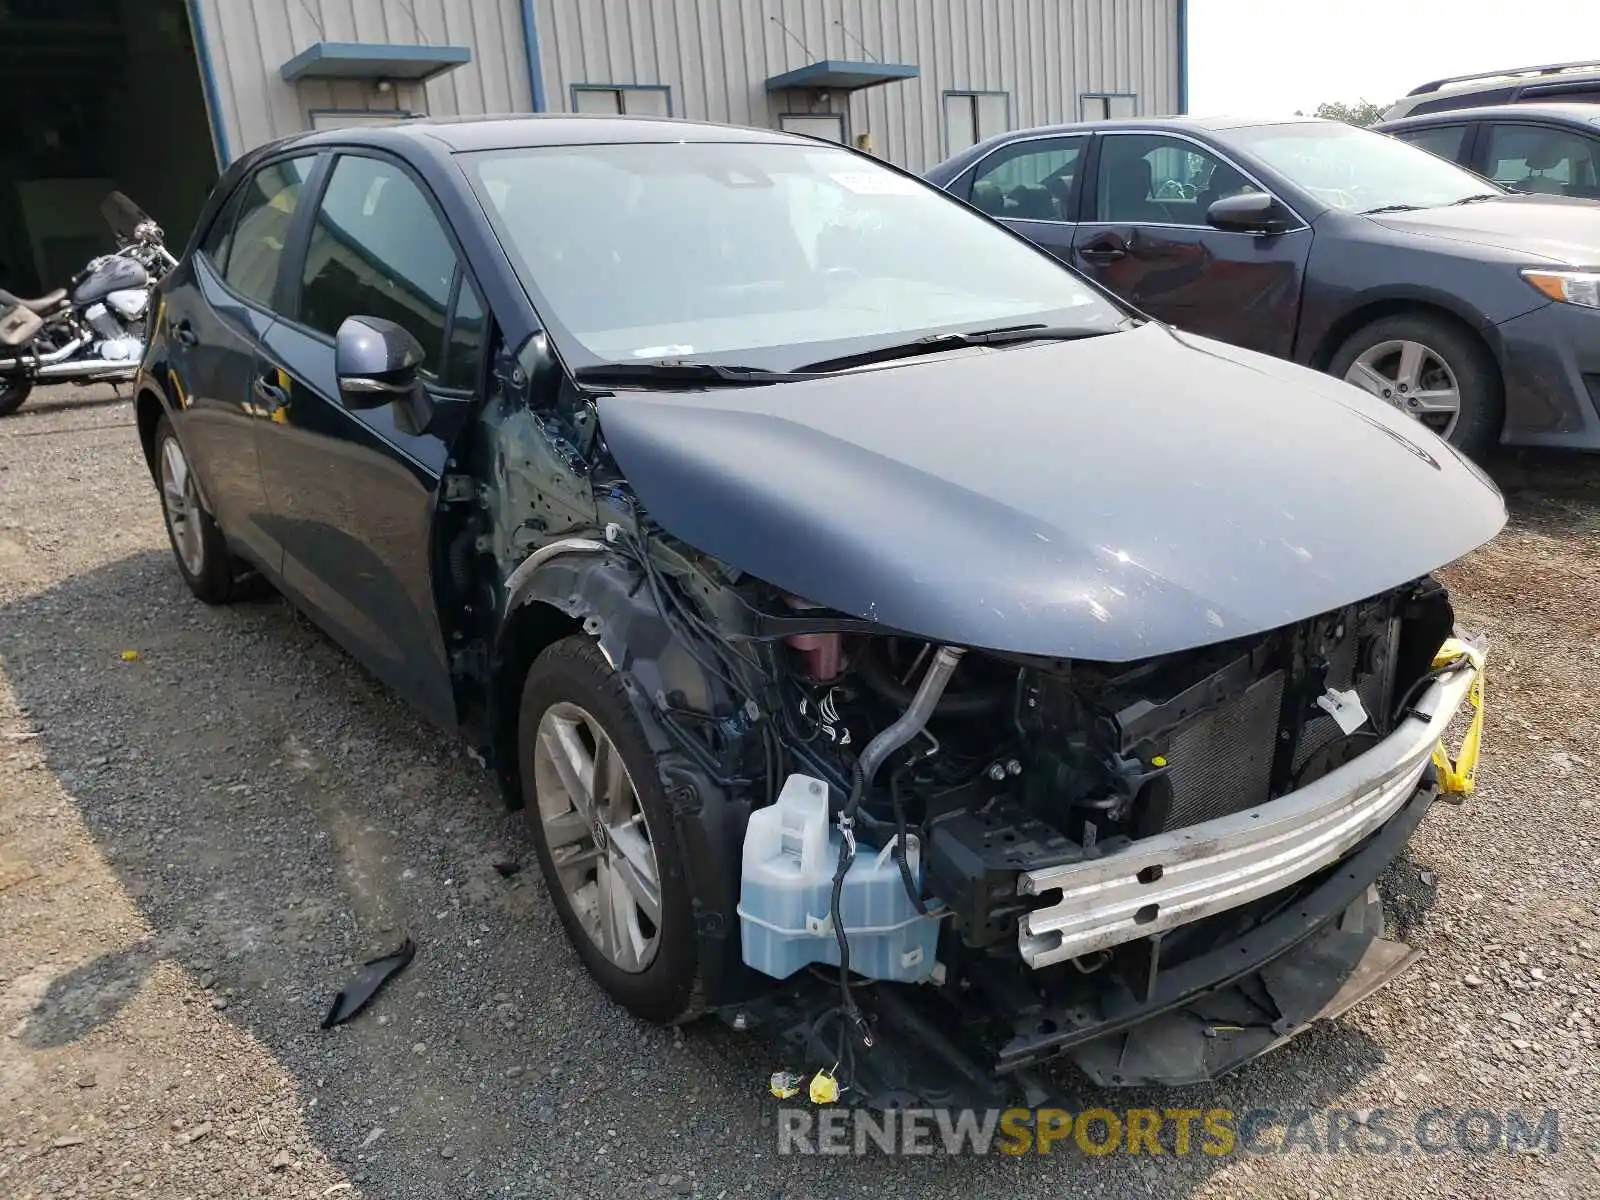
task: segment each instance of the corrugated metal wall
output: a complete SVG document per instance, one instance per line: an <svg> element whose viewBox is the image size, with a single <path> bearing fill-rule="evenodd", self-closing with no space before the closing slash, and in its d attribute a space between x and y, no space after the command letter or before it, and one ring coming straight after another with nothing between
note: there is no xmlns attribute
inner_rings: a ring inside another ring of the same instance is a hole
<svg viewBox="0 0 1600 1200"><path fill-rule="evenodd" d="M870 134L875 152L912 169L922 170L946 156L944 94L949 91L1008 92L1011 128L1078 119L1081 93L1132 93L1137 114L1166 114L1178 110L1178 0L536 0L547 108L570 112L572 84L664 84L672 89L672 112L678 116L775 127L782 112L847 112L849 137ZM766 78L823 58L918 64L920 77L821 101L812 93L766 93Z"/></svg>
<svg viewBox="0 0 1600 1200"><path fill-rule="evenodd" d="M869 134L874 151L911 169L925 169L948 153L945 94L952 91L1001 92L1010 128L1078 119L1083 93L1133 94L1138 114L1170 113L1178 108L1178 0L535 0L546 109L571 112L573 84L665 84L674 115L776 128L783 113L844 113L850 138ZM533 105L525 53L521 0L199 0L229 151L234 156L265 140L309 128L311 111L405 109L443 115L530 111ZM315 41L466 45L473 60L422 87L402 84L387 94L362 81L284 83L279 66ZM920 77L821 99L815 92L767 93L765 79L825 58L917 64Z"/></svg>
<svg viewBox="0 0 1600 1200"><path fill-rule="evenodd" d="M308 129L312 110L405 110L451 115L528 111L532 107L519 0L200 0L201 15L219 95L227 146L232 156L272 138ZM306 81L289 85L278 74L282 64L316 41L467 45L473 60L422 86L406 83L380 94L369 81Z"/></svg>

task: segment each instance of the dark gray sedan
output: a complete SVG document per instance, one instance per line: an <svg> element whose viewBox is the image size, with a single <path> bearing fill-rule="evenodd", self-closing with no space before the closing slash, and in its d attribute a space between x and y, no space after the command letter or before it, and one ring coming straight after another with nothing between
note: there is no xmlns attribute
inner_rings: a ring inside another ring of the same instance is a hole
<svg viewBox="0 0 1600 1200"><path fill-rule="evenodd" d="M1331 372L1408 412L1469 453L1480 455L1495 443L1600 449L1600 205L1556 195L1520 195L1402 141L1334 122L1173 119L1067 125L1009 133L972 147L928 172L928 179L987 212L1151 315L1186 329Z"/></svg>

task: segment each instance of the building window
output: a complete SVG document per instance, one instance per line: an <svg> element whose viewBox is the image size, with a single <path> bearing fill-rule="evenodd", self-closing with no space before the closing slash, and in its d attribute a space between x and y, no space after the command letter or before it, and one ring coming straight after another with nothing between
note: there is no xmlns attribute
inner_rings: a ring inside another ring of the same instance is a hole
<svg viewBox="0 0 1600 1200"><path fill-rule="evenodd" d="M845 142L845 126L843 114L779 114L780 131L833 141L841 144Z"/></svg>
<svg viewBox="0 0 1600 1200"><path fill-rule="evenodd" d="M572 103L574 112L621 115L671 116L670 89L666 86L648 85L573 84L572 89Z"/></svg>
<svg viewBox="0 0 1600 1200"><path fill-rule="evenodd" d="M944 97L946 137L946 154L954 154L990 137L1005 132L1009 127L1009 94L1004 92L947 92Z"/></svg>
<svg viewBox="0 0 1600 1200"><path fill-rule="evenodd" d="M1130 118L1138 115L1137 110L1137 96L1133 94L1087 93L1080 95L1080 120L1096 120Z"/></svg>

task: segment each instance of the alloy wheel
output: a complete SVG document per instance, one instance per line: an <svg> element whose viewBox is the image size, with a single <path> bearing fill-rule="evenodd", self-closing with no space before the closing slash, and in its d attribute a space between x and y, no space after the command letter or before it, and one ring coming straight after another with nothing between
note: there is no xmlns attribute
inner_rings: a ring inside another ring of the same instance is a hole
<svg viewBox="0 0 1600 1200"><path fill-rule="evenodd" d="M1386 340L1369 347L1353 361L1343 378L1420 421L1442 437L1448 438L1459 422L1461 406L1460 390L1454 371L1439 353L1420 342L1409 340Z"/></svg>
<svg viewBox="0 0 1600 1200"><path fill-rule="evenodd" d="M176 553L185 570L193 577L200 577L204 568L204 547L201 520L202 511L194 478L181 447L175 437L168 436L162 444L160 459L160 479L164 513Z"/></svg>
<svg viewBox="0 0 1600 1200"><path fill-rule="evenodd" d="M537 807L547 846L562 888L582 928L609 962L630 974L644 971L654 959L660 944L661 899L659 866L649 826L621 753L595 717L574 703L558 701L543 714L537 730L533 758Z"/></svg>

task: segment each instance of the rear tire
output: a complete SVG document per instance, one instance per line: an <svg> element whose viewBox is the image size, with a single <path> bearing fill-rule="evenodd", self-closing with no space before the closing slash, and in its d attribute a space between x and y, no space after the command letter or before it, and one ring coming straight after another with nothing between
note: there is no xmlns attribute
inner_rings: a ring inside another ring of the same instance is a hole
<svg viewBox="0 0 1600 1200"><path fill-rule="evenodd" d="M518 726L518 758L522 789L544 880L568 936L595 981L613 999L643 1019L660 1024L682 1024L702 1013L698 944L689 886L679 855L674 819L645 734L620 680L590 638L578 634L555 643L534 660L523 687Z"/></svg>
<svg viewBox="0 0 1600 1200"><path fill-rule="evenodd" d="M193 596L207 604L222 605L240 597L235 563L222 532L204 506L194 474L168 417L164 414L158 419L154 439L154 466L166 527L178 569Z"/></svg>
<svg viewBox="0 0 1600 1200"><path fill-rule="evenodd" d="M1456 324L1440 317L1417 313L1383 317L1354 332L1334 354L1327 372L1359 387L1421 421L1473 459L1481 459L1498 443L1504 419L1504 392L1500 372L1490 352L1474 335ZM1447 404L1449 392L1454 391L1455 414L1446 421L1438 414L1419 414L1418 407L1429 403L1417 397L1439 396ZM1408 374L1403 368L1409 361L1422 364Z"/></svg>
<svg viewBox="0 0 1600 1200"><path fill-rule="evenodd" d="M7 379L0 382L0 417L11 415L20 408L30 395L33 385L30 380Z"/></svg>

